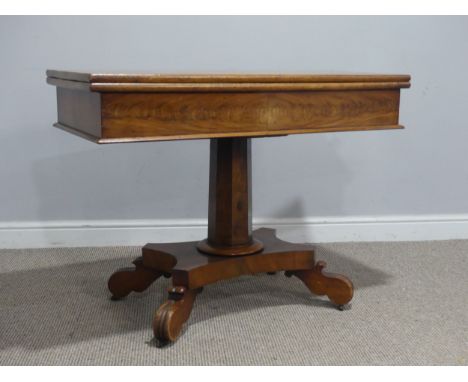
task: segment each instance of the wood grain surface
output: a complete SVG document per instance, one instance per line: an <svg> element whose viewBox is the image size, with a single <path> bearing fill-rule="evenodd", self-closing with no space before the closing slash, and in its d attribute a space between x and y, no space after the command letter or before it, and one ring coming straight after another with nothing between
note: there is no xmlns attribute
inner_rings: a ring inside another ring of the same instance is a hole
<svg viewBox="0 0 468 382"><path fill-rule="evenodd" d="M201 134L210 137L224 137L231 133L244 136L289 134L293 133L323 131L330 129L352 129L358 130L368 127L398 127L399 90L386 90L384 91L311 92L251 93L205 93L201 94L185 93L164 94L120 93L102 95L102 138L107 139L133 138L168 139L196 138Z"/></svg>

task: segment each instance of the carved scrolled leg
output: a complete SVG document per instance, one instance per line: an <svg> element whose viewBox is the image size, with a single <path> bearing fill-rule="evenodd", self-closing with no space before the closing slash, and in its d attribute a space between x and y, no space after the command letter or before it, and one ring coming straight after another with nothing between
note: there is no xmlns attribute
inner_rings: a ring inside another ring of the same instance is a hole
<svg viewBox="0 0 468 382"><path fill-rule="evenodd" d="M176 340L180 334L184 323L188 320L197 294L201 291L201 288L192 290L179 286L169 288L169 300L160 306L160 307L156 312L153 321L153 328L154 336L159 340L165 342L172 342Z"/></svg>
<svg viewBox="0 0 468 382"><path fill-rule="evenodd" d="M142 258L137 258L133 263L136 268L124 268L117 271L108 279L108 288L112 295L112 300L117 300L127 296L131 292L141 292L148 288L156 279L160 277L163 273L153 269L145 268L142 262Z"/></svg>
<svg viewBox="0 0 468 382"><path fill-rule="evenodd" d="M299 278L308 288L311 292L317 295L326 295L333 303L337 304L339 309L342 310L344 305L348 303L353 298L353 284L347 277L338 274L323 272L323 270L326 266L325 261L318 261L313 268L309 270L288 271L284 274L289 277L293 275Z"/></svg>

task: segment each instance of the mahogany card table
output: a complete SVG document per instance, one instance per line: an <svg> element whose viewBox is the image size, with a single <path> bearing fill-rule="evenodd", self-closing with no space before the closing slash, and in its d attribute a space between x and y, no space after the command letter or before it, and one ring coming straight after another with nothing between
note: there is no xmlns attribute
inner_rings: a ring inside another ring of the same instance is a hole
<svg viewBox="0 0 468 382"><path fill-rule="evenodd" d="M175 341L189 317L197 295L205 285L247 274L285 272L285 276L298 277L313 294L327 296L340 310L353 298L353 284L346 276L324 272L326 263L315 260L313 246L286 242L277 238L274 230L264 228L252 231L251 202L251 138L294 134L365 130L399 129L399 111L400 89L410 87L410 75L292 74L224 74L202 75L130 74L87 73L47 70L47 82L57 88L58 121L54 126L100 144L193 139L210 139L209 198L207 238L197 242L151 243L142 247L142 256L133 261L134 267L117 270L107 281L113 299L120 299L132 292L142 292L161 276L173 277L167 300L155 313L152 324L154 336L162 342Z"/></svg>

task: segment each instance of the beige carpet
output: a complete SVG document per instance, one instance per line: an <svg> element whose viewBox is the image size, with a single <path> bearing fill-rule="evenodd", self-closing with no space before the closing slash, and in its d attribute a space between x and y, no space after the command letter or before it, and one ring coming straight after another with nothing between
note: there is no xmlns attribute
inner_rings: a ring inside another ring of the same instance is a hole
<svg viewBox="0 0 468 382"><path fill-rule="evenodd" d="M403 243L356 243L319 245L317 258L327 260L330 270L348 275L354 282L356 289L351 309L341 312L332 307L326 299L311 295L299 280L286 278L283 274L249 276L208 286L198 298L188 325L182 337L173 345L159 349L152 340L150 324L154 310L163 302L169 281L164 279L157 280L150 289L117 302L110 301L106 286L107 277L118 267L127 265L140 253L136 247L0 250L0 365L398 365L468 365L467 319L468 271L468 241L443 241Z"/></svg>

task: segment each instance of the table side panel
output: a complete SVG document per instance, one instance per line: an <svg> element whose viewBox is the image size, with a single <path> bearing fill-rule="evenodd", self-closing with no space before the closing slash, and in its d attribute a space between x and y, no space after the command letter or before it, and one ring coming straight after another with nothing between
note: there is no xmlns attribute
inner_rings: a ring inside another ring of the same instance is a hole
<svg viewBox="0 0 468 382"><path fill-rule="evenodd" d="M89 139L98 141L101 136L101 94L58 87L57 92L58 120L56 126Z"/></svg>
<svg viewBox="0 0 468 382"><path fill-rule="evenodd" d="M212 137L247 136L291 134L323 131L364 130L388 128L398 128L399 89L367 90L295 92L233 93L102 93L102 141L123 140L145 140L188 139Z"/></svg>

